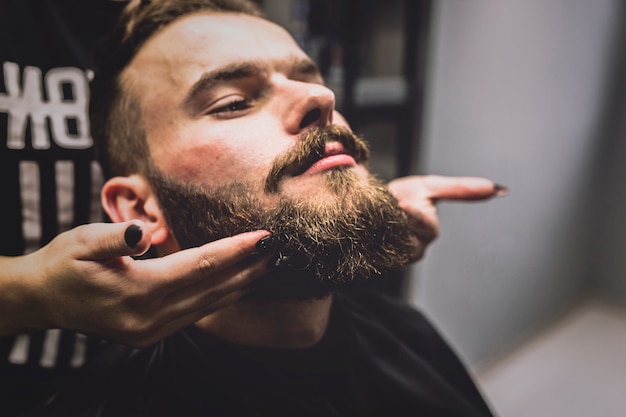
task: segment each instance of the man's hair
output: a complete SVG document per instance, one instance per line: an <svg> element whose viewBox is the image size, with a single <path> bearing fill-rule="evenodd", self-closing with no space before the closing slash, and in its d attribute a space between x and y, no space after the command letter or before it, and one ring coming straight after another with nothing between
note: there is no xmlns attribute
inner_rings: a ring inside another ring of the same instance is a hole
<svg viewBox="0 0 626 417"><path fill-rule="evenodd" d="M136 173L147 175L150 171L152 166L138 99L130 90L130 86L124 84L122 73L145 43L159 31L183 16L204 11L242 13L257 16L262 16L260 9L250 0L134 0L125 9L114 29L101 45L96 54L95 59L94 77L90 86L90 100L89 109L91 135L94 141L95 151L106 178L118 175L126 176Z"/></svg>

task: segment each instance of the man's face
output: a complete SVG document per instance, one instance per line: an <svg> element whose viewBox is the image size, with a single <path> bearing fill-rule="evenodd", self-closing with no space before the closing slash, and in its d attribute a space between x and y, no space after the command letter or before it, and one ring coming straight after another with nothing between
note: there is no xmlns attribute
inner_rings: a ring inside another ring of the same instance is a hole
<svg viewBox="0 0 626 417"><path fill-rule="evenodd" d="M250 230L265 229L281 237L286 243L278 255L272 281L264 287L266 296L284 298L320 296L347 282L361 281L406 263L416 241L407 233L406 218L384 186L372 178L364 164L368 158L367 146L345 127L332 125L335 114L333 93L324 86L317 68L282 28L256 17L230 14L197 14L180 19L164 29L145 44L125 73L125 81L139 99L149 147L157 172L150 178L167 220L180 246L184 248Z"/></svg>
<svg viewBox="0 0 626 417"><path fill-rule="evenodd" d="M293 147L301 134L314 126L326 126L332 123L334 112L334 94L325 86L316 66L284 29L263 19L245 15L208 13L192 15L179 19L149 40L124 72L128 84L140 101L147 139L155 166L164 173L178 180L211 186L225 185L232 182L243 182L253 185L265 200L276 200L277 193L264 192L263 182L273 159ZM338 166L348 167L365 181L367 170L344 152L340 144L334 143L327 146L327 158L305 173L284 177L278 189L280 195L302 198L324 198L325 189L319 186L323 171Z"/></svg>

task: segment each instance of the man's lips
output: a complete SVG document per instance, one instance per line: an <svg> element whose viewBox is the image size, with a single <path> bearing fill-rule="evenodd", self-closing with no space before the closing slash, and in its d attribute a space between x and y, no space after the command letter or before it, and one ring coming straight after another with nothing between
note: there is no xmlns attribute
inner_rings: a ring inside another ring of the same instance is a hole
<svg viewBox="0 0 626 417"><path fill-rule="evenodd" d="M366 144L357 136L348 129L340 126L331 125L331 126L312 128L300 136L299 141L290 149L286 152L277 156L271 164L265 182L265 190L269 193L278 193L280 182L287 178L306 174L311 175L332 169L341 168L352 168L362 164L366 164L369 158L369 151Z"/></svg>
<svg viewBox="0 0 626 417"><path fill-rule="evenodd" d="M338 154L322 158L322 159L316 162L308 169L302 174L306 175L310 175L314 174L333 168L341 166L356 166L356 162L353 157L347 154Z"/></svg>
<svg viewBox="0 0 626 417"><path fill-rule="evenodd" d="M311 164L309 168L305 170L302 174L311 175L330 169L342 166L356 166L357 164L353 156L347 153L346 152L341 144L337 142L330 142L325 145L324 155L318 160Z"/></svg>

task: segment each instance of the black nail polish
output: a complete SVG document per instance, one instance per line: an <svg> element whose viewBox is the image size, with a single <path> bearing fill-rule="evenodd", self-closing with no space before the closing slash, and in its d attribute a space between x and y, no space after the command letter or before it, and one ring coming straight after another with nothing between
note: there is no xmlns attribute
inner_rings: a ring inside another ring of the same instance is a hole
<svg viewBox="0 0 626 417"><path fill-rule="evenodd" d="M287 254L279 253L278 257L275 259L274 264L275 267L279 267L286 268L294 270L303 270L308 269L311 263L309 259L304 255L299 253L295 253Z"/></svg>
<svg viewBox="0 0 626 417"><path fill-rule="evenodd" d="M509 191L508 187L499 184L495 184L494 189L494 194L492 194L496 197L500 197L508 195Z"/></svg>
<svg viewBox="0 0 626 417"><path fill-rule="evenodd" d="M256 247L256 253L261 253L268 252L281 246L282 240L276 235L271 235L264 237L257 242Z"/></svg>
<svg viewBox="0 0 626 417"><path fill-rule="evenodd" d="M132 223L125 231L124 238L126 243L129 247L134 248L141 239L142 237L142 231L140 227Z"/></svg>

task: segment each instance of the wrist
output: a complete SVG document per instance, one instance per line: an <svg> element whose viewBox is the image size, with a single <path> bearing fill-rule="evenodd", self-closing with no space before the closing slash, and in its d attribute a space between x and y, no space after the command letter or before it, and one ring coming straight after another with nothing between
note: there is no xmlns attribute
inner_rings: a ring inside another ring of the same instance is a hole
<svg viewBox="0 0 626 417"><path fill-rule="evenodd" d="M34 255L24 255L13 257L0 257L0 295L0 336L36 331L52 327L47 321L42 313L41 296L42 281L37 274L41 272L40 264L33 259Z"/></svg>

